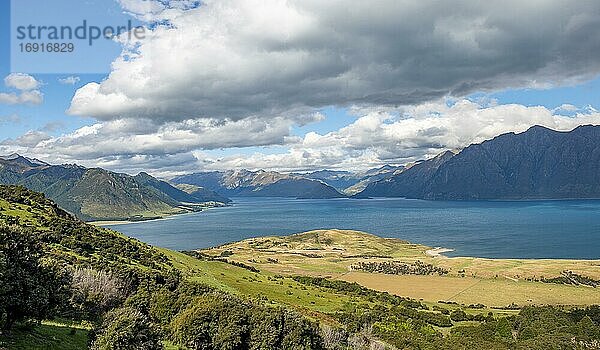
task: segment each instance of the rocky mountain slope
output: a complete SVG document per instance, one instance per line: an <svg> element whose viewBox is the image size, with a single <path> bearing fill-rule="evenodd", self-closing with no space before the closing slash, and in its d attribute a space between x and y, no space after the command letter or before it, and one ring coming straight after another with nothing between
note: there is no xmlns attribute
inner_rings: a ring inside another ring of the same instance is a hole
<svg viewBox="0 0 600 350"><path fill-rule="evenodd" d="M189 194L167 183L144 173L134 176L112 172L98 168L90 169L75 165L51 165L16 155L0 158L0 184L9 184L22 185L35 191L42 192L55 201L62 207L80 218L86 220L143 218L195 209L184 204L200 204L206 202L229 202L227 198L210 191L206 191Z"/></svg>
<svg viewBox="0 0 600 350"><path fill-rule="evenodd" d="M555 199L578 198L600 198L600 126L581 126L569 132L560 132L539 126L535 126L520 134L508 133L482 143L469 146L456 155L444 153L432 159L418 164L405 171L390 178L372 184L359 194L360 197L383 196L446 200L515 199Z"/></svg>
<svg viewBox="0 0 600 350"><path fill-rule="evenodd" d="M446 151L429 160L419 162L410 165L405 169L397 172L391 176L367 184L364 190L354 195L355 198L382 197L396 197L421 198L422 194L422 190L441 165L453 157L455 153L451 151Z"/></svg>
<svg viewBox="0 0 600 350"><path fill-rule="evenodd" d="M222 172L206 172L190 174L177 177L171 180L173 183L199 186L213 191L223 196L279 197L302 198L334 198L345 197L340 192L322 181L314 179L310 179L297 175L266 171L233 170Z"/></svg>

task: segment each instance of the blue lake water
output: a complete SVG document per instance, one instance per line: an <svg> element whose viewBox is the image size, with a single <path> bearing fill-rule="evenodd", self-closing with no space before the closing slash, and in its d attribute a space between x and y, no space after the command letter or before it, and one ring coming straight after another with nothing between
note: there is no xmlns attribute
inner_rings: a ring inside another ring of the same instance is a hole
<svg viewBox="0 0 600 350"><path fill-rule="evenodd" d="M108 227L151 244L178 250L205 248L257 236L291 234L315 229L334 228L360 230L386 237L394 237L431 246L439 246L455 249L449 256L472 256L496 258L563 258L600 259L600 200L489 202L452 202L397 199L358 199L301 200L277 198L235 198L232 207L210 209L203 212L176 216L161 220L112 226Z"/></svg>

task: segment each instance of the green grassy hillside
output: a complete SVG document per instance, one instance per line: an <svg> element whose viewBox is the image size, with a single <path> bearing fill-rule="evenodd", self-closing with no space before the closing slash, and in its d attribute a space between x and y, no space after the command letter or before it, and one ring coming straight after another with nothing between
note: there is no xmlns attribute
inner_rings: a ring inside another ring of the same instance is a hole
<svg viewBox="0 0 600 350"><path fill-rule="evenodd" d="M38 193L30 191L23 187L13 186L0 186L0 222L34 229L47 257L61 263L79 267L106 268L140 274L150 271L161 273L166 273L173 269L169 260L156 249L138 241L124 236L116 232L88 225L78 220Z"/></svg>

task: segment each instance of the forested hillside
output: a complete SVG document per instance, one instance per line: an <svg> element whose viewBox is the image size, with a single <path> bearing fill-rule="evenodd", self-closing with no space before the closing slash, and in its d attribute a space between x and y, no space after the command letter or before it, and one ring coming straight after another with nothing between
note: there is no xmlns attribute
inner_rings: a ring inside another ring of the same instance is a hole
<svg viewBox="0 0 600 350"><path fill-rule="evenodd" d="M203 349L212 344L217 348L235 348L240 344L272 344L272 349L281 348L278 343L290 348L314 348L320 341L316 325L297 314L281 308L268 307L251 300L244 300L206 285L193 282L184 277L167 256L155 248L108 230L91 226L77 220L40 194L16 186L0 186L0 324L4 334L0 339L0 347L63 349L62 342L73 342L75 337L89 333L89 343L79 344L85 348L89 345L94 349L160 349L170 340L192 348ZM49 319L73 325L71 332L55 342L49 325L34 326L37 322ZM49 337L32 343L29 335L41 331L38 337ZM272 329L274 333L264 332L262 327ZM199 319L207 322L198 324Z"/></svg>

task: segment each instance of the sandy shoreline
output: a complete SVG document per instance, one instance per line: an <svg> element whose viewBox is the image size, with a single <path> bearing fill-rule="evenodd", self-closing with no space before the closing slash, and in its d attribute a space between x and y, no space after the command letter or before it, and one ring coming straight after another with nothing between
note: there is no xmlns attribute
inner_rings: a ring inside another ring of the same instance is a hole
<svg viewBox="0 0 600 350"><path fill-rule="evenodd" d="M101 221L87 222L88 224L101 227L108 226L114 226L132 224L161 221L170 220L178 216L188 215L192 214L201 213L199 212L191 212L189 213L185 213L169 215L164 217L133 221L123 220L105 221Z"/></svg>
<svg viewBox="0 0 600 350"><path fill-rule="evenodd" d="M427 250L425 253L428 255L432 257L441 257L439 256L446 257L442 254L449 252L453 252L455 250L453 249L446 248L440 247L435 247L435 248Z"/></svg>
<svg viewBox="0 0 600 350"><path fill-rule="evenodd" d="M150 222L160 221L167 220L171 219L177 216L183 215L194 214L192 213L183 213L179 214L175 214L157 218L153 218L145 220L130 221L126 220L101 221L87 222L88 224L101 227L106 226L112 226L132 224Z"/></svg>
<svg viewBox="0 0 600 350"><path fill-rule="evenodd" d="M127 220L113 220L99 221L85 222L88 224L101 227L106 226L112 226L132 224L148 222L152 222L159 221L169 220L179 216L190 215L200 213L211 209L229 207L227 206L220 207L209 207L202 209L204 210L196 211L179 213L166 215L162 217L151 218L142 220L131 221Z"/></svg>
<svg viewBox="0 0 600 350"><path fill-rule="evenodd" d="M103 227L104 226L123 225L128 224L135 223L137 222L131 221L96 221L92 222L88 222L86 223L95 226ZM137 221L140 222L144 222L142 221Z"/></svg>

